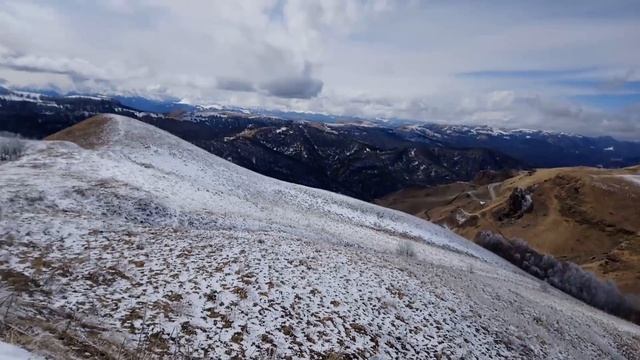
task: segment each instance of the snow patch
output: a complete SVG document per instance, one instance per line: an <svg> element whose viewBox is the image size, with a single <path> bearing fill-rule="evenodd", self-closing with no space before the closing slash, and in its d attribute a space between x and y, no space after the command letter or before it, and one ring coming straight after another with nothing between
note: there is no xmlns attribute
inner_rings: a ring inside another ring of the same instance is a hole
<svg viewBox="0 0 640 360"><path fill-rule="evenodd" d="M635 184L640 186L640 174L638 175L623 175L619 176Z"/></svg>
<svg viewBox="0 0 640 360"><path fill-rule="evenodd" d="M17 346L0 341L0 360L43 360L44 358L33 354Z"/></svg>

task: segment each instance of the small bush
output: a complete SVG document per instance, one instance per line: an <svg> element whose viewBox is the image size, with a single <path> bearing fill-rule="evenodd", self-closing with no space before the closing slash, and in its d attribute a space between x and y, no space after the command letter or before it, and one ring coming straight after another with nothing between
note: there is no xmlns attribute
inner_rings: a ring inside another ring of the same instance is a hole
<svg viewBox="0 0 640 360"><path fill-rule="evenodd" d="M17 138L13 137L0 137L0 161L12 161L17 159L24 153L25 145L23 141Z"/></svg>
<svg viewBox="0 0 640 360"><path fill-rule="evenodd" d="M542 292L547 292L546 283L592 306L612 314L640 324L640 309L621 293L613 282L599 279L593 274L581 268L574 263L560 260L552 256L539 253L523 241L506 239L500 235L485 231L479 233L475 240L478 244L500 256L532 275L545 282L541 287Z"/></svg>
<svg viewBox="0 0 640 360"><path fill-rule="evenodd" d="M396 250L396 253L401 256L409 258L415 257L416 254L414 245L412 241L408 240L403 240L398 242Z"/></svg>

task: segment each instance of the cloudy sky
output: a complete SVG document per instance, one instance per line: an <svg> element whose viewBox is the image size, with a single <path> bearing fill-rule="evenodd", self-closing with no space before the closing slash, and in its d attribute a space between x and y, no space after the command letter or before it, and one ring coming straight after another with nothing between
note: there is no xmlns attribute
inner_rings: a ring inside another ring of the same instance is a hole
<svg viewBox="0 0 640 360"><path fill-rule="evenodd" d="M487 124L495 126L537 128L640 139L640 1L553 1L307 0L41 0L0 0L0 85L18 88L52 88L64 92L77 92L140 95L159 98L174 98L200 104L223 104L374 117L390 117L449 123Z"/></svg>

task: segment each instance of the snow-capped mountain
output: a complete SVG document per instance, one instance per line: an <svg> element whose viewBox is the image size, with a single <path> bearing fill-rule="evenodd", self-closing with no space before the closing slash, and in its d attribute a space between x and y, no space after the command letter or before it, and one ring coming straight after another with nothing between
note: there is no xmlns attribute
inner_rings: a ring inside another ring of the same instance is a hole
<svg viewBox="0 0 640 360"><path fill-rule="evenodd" d="M501 129L485 126L445 125L433 124L416 124L397 128L399 134L410 140L445 144L449 146L481 148L486 148L506 154L515 158L532 167L541 168L575 166L622 167L635 165L640 163L640 142L619 141L610 137L589 137L580 135L539 130L521 129Z"/></svg>
<svg viewBox="0 0 640 360"><path fill-rule="evenodd" d="M398 122L365 121L357 119L319 118L312 114L299 113L287 114L258 109L247 109L217 105L199 106L131 97L109 98L97 96L59 96L4 90L0 96L0 131L10 131L32 138L42 138L98 113L113 113L136 118L170 132L212 153L247 168L278 179L337 192L365 200L371 200L402 189L471 180L479 171L514 169L533 167L584 166L620 167L640 164L640 143L618 141L611 138L595 138L533 130L501 130L487 127Z"/></svg>
<svg viewBox="0 0 640 360"><path fill-rule="evenodd" d="M191 358L378 358L382 359L465 358L571 358L575 359L640 358L640 327L605 314L548 287L485 250L440 227L411 216L332 193L271 179L234 165L157 128L129 118L109 115L96 117L50 137L58 141L28 141L25 153L18 160L0 163L0 258L3 298L12 300L3 321L22 332L18 341L29 350L55 358L132 357L144 354L146 358L180 356Z"/></svg>
<svg viewBox="0 0 640 360"><path fill-rule="evenodd" d="M201 132L211 132L206 128L219 121L233 119L244 122L245 126L260 125L266 118L281 125L293 122L307 122L327 125L335 130L341 129L352 130L356 128L384 129L392 132L391 136L408 141L449 148L483 148L502 153L532 167L583 166L624 167L640 163L640 142L619 141L610 137L589 137L578 135L537 130L517 129L498 129L486 126L445 125L405 120L362 119L324 114L278 111L266 109L252 109L214 104L210 105L193 105L173 100L156 100L133 96L120 96L106 97L98 95L80 95L65 96L52 93L23 92L0 88L0 130L17 132L30 137L42 137L63 129L97 113L116 113L140 119L163 117L201 123Z"/></svg>
<svg viewBox="0 0 640 360"><path fill-rule="evenodd" d="M287 120L270 116L257 115L242 109L213 106L199 107L189 110L177 110L167 114L140 111L113 101L74 97L73 99L59 98L59 108L51 108L39 103L11 101L4 103L0 99L0 130L15 132L28 137L41 138L74 124L96 112L108 112L134 117L168 131L208 151L249 169L283 180L333 191L368 200L411 186L422 186L471 179L477 171L486 169L497 170L522 167L519 161L487 149L458 149L440 145L435 147L425 143L403 139L388 128L347 124L330 127L323 123Z"/></svg>

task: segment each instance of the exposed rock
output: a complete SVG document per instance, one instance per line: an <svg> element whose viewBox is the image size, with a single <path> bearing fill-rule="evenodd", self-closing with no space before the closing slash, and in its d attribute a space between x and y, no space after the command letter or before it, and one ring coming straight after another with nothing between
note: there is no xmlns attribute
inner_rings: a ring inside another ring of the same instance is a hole
<svg viewBox="0 0 640 360"><path fill-rule="evenodd" d="M507 201L506 208L498 214L498 220L503 221L509 219L517 219L521 218L524 214L533 211L533 200L530 193L526 190L516 186L513 190Z"/></svg>

